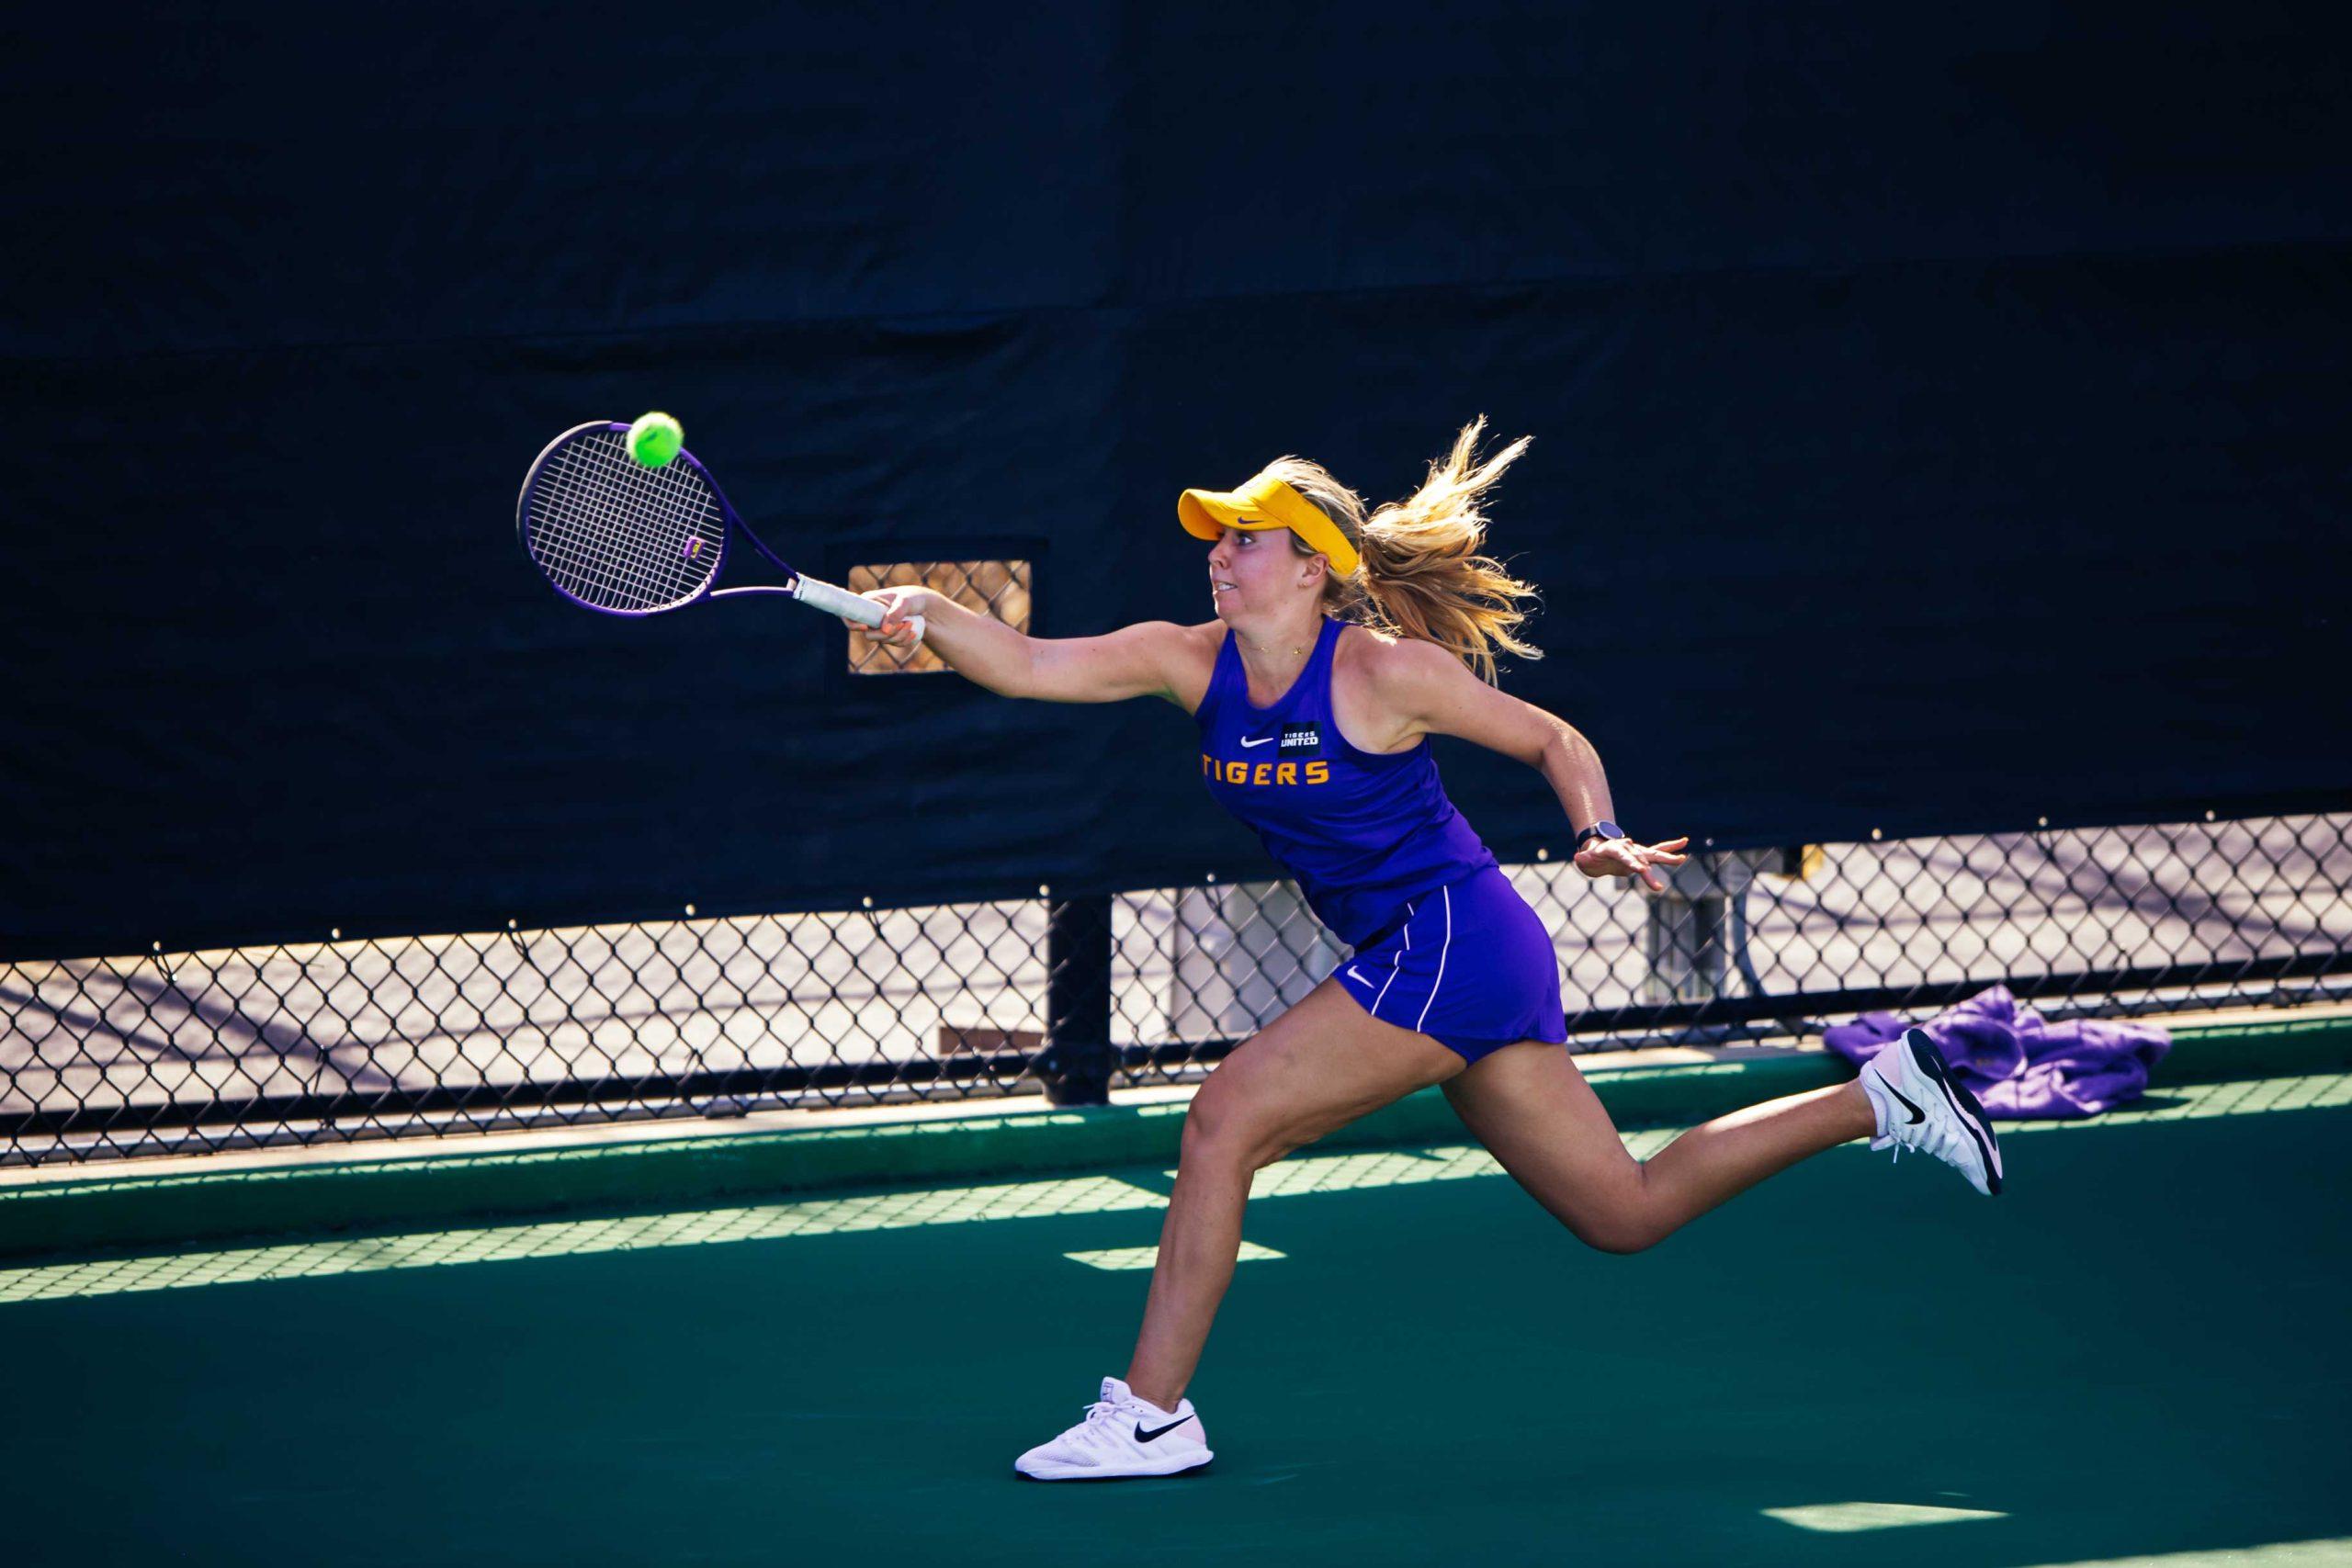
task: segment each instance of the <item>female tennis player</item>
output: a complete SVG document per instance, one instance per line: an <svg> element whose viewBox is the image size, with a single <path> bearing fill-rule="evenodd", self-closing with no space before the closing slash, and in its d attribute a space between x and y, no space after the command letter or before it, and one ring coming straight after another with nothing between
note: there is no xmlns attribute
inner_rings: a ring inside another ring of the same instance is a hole
<svg viewBox="0 0 2352 1568"><path fill-rule="evenodd" d="M1067 703L1158 696L1195 716L1210 794L1254 830L1352 957L1216 1066L1192 1100L1140 1333L1125 1378L1107 1378L1082 1421L1016 1460L1020 1474L1047 1480L1170 1475L1202 1467L1213 1457L1187 1389L1235 1268L1252 1172L1373 1111L1433 1083L1509 1174L1582 1241L1607 1253L1634 1254L1775 1172L1849 1139L1923 1150L1958 1168L1981 1192L1998 1191L2000 1156L1985 1114L1917 1031L1866 1064L1858 1080L1758 1104L1687 1131L1645 1163L1633 1158L1568 1052L1553 939L1442 788L1428 737L1461 737L1541 771L1574 829L1574 866L1588 878L1628 877L1662 891L1656 868L1682 864L1687 838L1642 844L1618 828L1600 758L1576 728L1495 687L1495 650L1541 657L1512 635L1532 590L1484 555L1481 499L1528 445L1524 438L1480 462L1481 420L1469 425L1410 499L1373 511L1318 464L1284 457L1231 492L1186 490L1177 504L1182 526L1204 542L1215 619L1193 626L1151 621L1082 639L1034 639L922 587L881 589L884 640L910 648L912 615L926 617L925 644L959 672L997 694Z"/></svg>

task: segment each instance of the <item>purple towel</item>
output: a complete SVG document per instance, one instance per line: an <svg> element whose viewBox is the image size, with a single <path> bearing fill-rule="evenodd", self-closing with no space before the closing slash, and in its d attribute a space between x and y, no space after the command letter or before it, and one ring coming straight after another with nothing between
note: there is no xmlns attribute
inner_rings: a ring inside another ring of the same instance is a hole
<svg viewBox="0 0 2352 1568"><path fill-rule="evenodd" d="M2170 1049L2170 1034L2162 1027L2139 1021L2084 1020L2050 1023L1997 984L1917 1026L1934 1041L1958 1076L1984 1104L1989 1116L2005 1119L2088 1117L2141 1097L2152 1069ZM1904 1032L1906 1021L1891 1012L1871 1012L1824 1031L1827 1047L1859 1066Z"/></svg>

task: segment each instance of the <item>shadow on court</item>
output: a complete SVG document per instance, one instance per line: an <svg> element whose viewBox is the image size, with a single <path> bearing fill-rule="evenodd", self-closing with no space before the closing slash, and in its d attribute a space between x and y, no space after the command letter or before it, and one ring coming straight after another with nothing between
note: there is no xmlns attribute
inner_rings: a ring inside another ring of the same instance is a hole
<svg viewBox="0 0 2352 1568"><path fill-rule="evenodd" d="M678 1230L656 1243L469 1262L463 1250L359 1271L84 1294L0 1306L15 1373L6 1461L17 1560L361 1562L1432 1562L2052 1564L2352 1537L2346 1297L2352 1108L2181 1116L2154 1111L2008 1137L2009 1192L1988 1201L1939 1165L1845 1146L1772 1180L1639 1258L1587 1251L1483 1162L1447 1150L1359 1158L1349 1179L1253 1201L1245 1236L1277 1256L1242 1263L1193 1393L1219 1458L1205 1476L1082 1487L1018 1482L1012 1458L1078 1417L1102 1375L1122 1371L1149 1275L1069 1259L1153 1244L1161 1171L1107 1172L1127 1201L1058 1201L1067 1212L839 1228L701 1246Z"/></svg>

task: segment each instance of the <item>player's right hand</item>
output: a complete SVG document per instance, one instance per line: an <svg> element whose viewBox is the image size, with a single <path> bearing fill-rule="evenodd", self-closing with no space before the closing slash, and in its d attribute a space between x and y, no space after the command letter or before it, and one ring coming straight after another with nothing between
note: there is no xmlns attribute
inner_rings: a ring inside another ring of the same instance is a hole
<svg viewBox="0 0 2352 1568"><path fill-rule="evenodd" d="M867 592L860 596L882 606L885 617L880 626L864 628L869 637L899 651L910 651L919 644L911 623L914 617L933 615L937 595L932 589L918 585L902 585ZM857 625L845 619L844 625Z"/></svg>

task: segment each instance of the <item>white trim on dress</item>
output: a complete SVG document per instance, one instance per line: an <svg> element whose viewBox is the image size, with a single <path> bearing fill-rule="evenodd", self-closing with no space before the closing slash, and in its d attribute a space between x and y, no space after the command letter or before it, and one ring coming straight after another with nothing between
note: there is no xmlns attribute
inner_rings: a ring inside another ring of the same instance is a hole
<svg viewBox="0 0 2352 1568"><path fill-rule="evenodd" d="M1420 1018L1414 1027L1419 1032L1442 984L1447 950L1450 949L1451 925L1450 886L1441 888L1445 906L1446 920L1444 944L1442 948L1437 976Z"/></svg>
<svg viewBox="0 0 2352 1568"><path fill-rule="evenodd" d="M1373 1017L1377 1018L1378 1009L1386 993L1388 987L1392 985L1401 965L1401 954L1392 958L1392 970L1370 1010ZM1410 952L1410 940L1409 924L1417 908L1417 905L1408 905L1408 920L1403 928L1406 953Z"/></svg>

